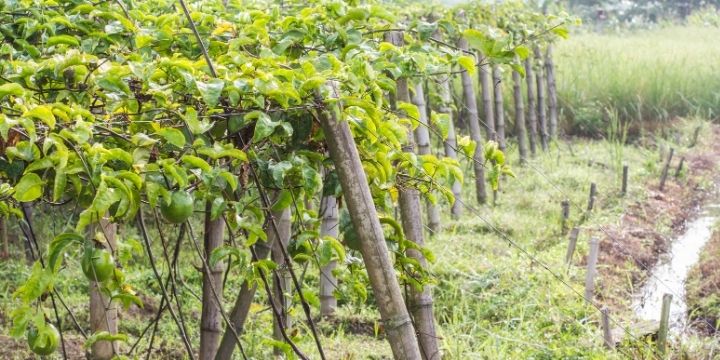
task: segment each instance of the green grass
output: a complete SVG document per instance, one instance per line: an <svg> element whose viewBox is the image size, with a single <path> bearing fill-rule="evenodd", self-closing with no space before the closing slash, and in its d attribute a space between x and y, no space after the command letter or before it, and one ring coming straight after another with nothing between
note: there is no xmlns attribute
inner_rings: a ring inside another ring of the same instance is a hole
<svg viewBox="0 0 720 360"><path fill-rule="evenodd" d="M578 33L569 40L560 42L555 50L559 96L566 128L570 132L597 135L607 129L608 112L616 111L623 121L641 121L648 125L658 122L665 122L678 116L700 115L712 119L717 118L720 113L720 65L714 60L720 58L720 49L717 45L717 40L720 36L720 27L672 26L663 28L616 34Z"/></svg>

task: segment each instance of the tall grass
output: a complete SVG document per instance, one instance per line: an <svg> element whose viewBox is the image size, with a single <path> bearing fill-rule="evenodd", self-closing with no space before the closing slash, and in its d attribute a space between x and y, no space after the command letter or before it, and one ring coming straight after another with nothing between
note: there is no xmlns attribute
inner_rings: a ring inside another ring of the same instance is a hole
<svg viewBox="0 0 720 360"><path fill-rule="evenodd" d="M607 128L610 115L616 113L623 122L634 121L634 130L646 125L653 127L679 116L697 115L709 118L717 118L720 113L720 50L720 28L696 26L675 26L622 34L605 34L583 33L558 44L556 53L558 93L566 132L600 136Z"/></svg>

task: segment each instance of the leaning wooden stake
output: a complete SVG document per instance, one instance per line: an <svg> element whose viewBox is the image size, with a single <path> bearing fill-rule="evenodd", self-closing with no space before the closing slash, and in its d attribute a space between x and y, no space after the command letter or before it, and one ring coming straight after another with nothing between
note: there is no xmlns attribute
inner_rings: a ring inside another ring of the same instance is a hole
<svg viewBox="0 0 720 360"><path fill-rule="evenodd" d="M568 199L566 199L561 202L561 234L566 234L568 229L568 224L570 213L570 203Z"/></svg>
<svg viewBox="0 0 720 360"><path fill-rule="evenodd" d="M486 136L488 140L497 140L497 137L495 123L495 115L493 101L493 88L492 84L493 82L492 78L493 78L492 70L489 64L489 59L481 54L483 53L478 53L479 55L478 73L483 107L483 119L485 124Z"/></svg>
<svg viewBox="0 0 720 360"><path fill-rule="evenodd" d="M463 71L461 74L465 106L468 114L468 119L472 140L476 142L477 146L473 158L473 163L475 175L476 194L477 200L481 205L487 203L487 194L485 182L483 144L478 115L475 93L473 87L473 83L472 79L467 71ZM463 50L467 51L468 47L467 40L461 37L458 41L458 47Z"/></svg>
<svg viewBox="0 0 720 360"><path fill-rule="evenodd" d="M601 312L602 318L601 318L603 333L604 344L607 349L614 349L615 346L610 326L609 309L606 307L602 307Z"/></svg>
<svg viewBox="0 0 720 360"><path fill-rule="evenodd" d="M565 263L569 266L571 264L573 255L575 251L579 234L580 228L576 227L572 229L570 233L568 247L566 253L565 259Z"/></svg>
<svg viewBox="0 0 720 360"><path fill-rule="evenodd" d="M493 65L493 72L494 95L495 105L495 119L496 141L498 142L500 150L505 151L506 147L505 130L505 117L503 92L502 81L502 73L499 65Z"/></svg>
<svg viewBox="0 0 720 360"><path fill-rule="evenodd" d="M526 163L527 159L527 144L524 108L522 92L522 81L520 73L516 71L512 71L513 87L513 97L515 109L515 122L516 126L520 161L521 165Z"/></svg>
<svg viewBox="0 0 720 360"><path fill-rule="evenodd" d="M680 161L675 172L674 177L677 178L679 177L683 169L685 158L686 157L682 157L681 156Z"/></svg>
<svg viewBox="0 0 720 360"><path fill-rule="evenodd" d="M202 297L203 297L201 318L200 347L199 358L202 360L210 360L215 358L222 331L222 318L220 305L214 296L213 287L216 289L218 298L222 299L223 276L224 268L223 263L218 263L203 272L203 288ZM225 225L224 218L221 216L215 219L211 219L211 212L212 202L208 201L206 207L205 222L204 243L205 259L209 258L213 251L223 245Z"/></svg>
<svg viewBox="0 0 720 360"><path fill-rule="evenodd" d="M623 196L627 194L628 181L629 169L628 165L624 165L623 167L622 174L622 180L621 193Z"/></svg>
<svg viewBox="0 0 720 360"><path fill-rule="evenodd" d="M413 286L409 287L407 302L417 330L418 341L423 359L428 360L441 358L435 330L432 296L429 285L424 285L419 289ZM421 208L420 194L419 190L409 187L402 187L399 191L399 201L403 232L406 238L423 248L425 242ZM407 79L403 77L396 79L396 97L399 102L410 102L409 85ZM423 269L427 269L427 262L422 252L415 249L407 249L407 255L417 261ZM402 32L389 32L385 34L387 41L398 47L403 46ZM408 135L407 140L403 147L404 151L415 151L415 143L412 128L408 127ZM415 91L420 91L422 96L422 84ZM429 135L428 138L428 146L426 150L429 154ZM424 99L420 101L416 99L416 104L421 101L424 106ZM422 113L425 109L418 110Z"/></svg>
<svg viewBox="0 0 720 360"><path fill-rule="evenodd" d="M535 80L531 57L528 57L524 62L526 77L527 101L528 101L527 108L527 121L529 130L528 135L531 155L535 157L537 150L538 133L537 118L537 110L535 90Z"/></svg>
<svg viewBox="0 0 720 360"><path fill-rule="evenodd" d="M447 138L444 142L445 156L457 161L457 154L456 150L457 146L455 127L454 124L453 111L451 107L452 102L451 98L450 85L451 81L450 78L438 84L438 91L442 104L438 112L445 114L449 117L448 122L448 134ZM452 192L456 200L453 203L451 209L451 215L453 219L458 219L462 214L461 194L462 184L456 180L452 185Z"/></svg>
<svg viewBox="0 0 720 360"><path fill-rule="evenodd" d="M558 132L558 114L557 91L554 66L552 55L552 44L548 44L545 57L545 67L547 79L547 86L549 118L549 134L550 140L554 141L557 140Z"/></svg>
<svg viewBox="0 0 720 360"><path fill-rule="evenodd" d="M545 74L543 68L542 56L539 47L535 47L534 52L538 65L536 76L537 102L538 126L542 149L546 152L548 149L549 137L548 133L545 92Z"/></svg>
<svg viewBox="0 0 720 360"><path fill-rule="evenodd" d="M587 261L587 266L585 284L585 292L584 294L585 300L592 303L594 298L595 280L597 269L596 269L599 252L599 241L597 237L592 237L590 241L590 247L588 256Z"/></svg>
<svg viewBox="0 0 720 360"><path fill-rule="evenodd" d="M693 138L689 146L690 147L694 147L697 143L700 132L702 128L702 125L700 125L695 129L694 133Z"/></svg>
<svg viewBox="0 0 720 360"><path fill-rule="evenodd" d="M90 281L90 301L89 308L91 333L106 332L113 334L117 334L118 330L118 308L116 303L111 301L105 292L102 291L102 284L94 281ZM112 251L117 248L116 236L117 230L117 225L111 222L107 218L103 218L95 228L99 234L91 231L91 235L100 235L104 238L105 242L96 244L101 245L108 251ZM91 358L99 360L110 359L119 354L117 342L103 341L96 341L91 348Z"/></svg>
<svg viewBox="0 0 720 360"><path fill-rule="evenodd" d="M280 312L280 317L277 316L273 317L273 334L276 341L285 342L281 327L284 326L287 330L291 325L291 319L289 313L292 297L292 279L286 268L293 264L287 264L283 255L283 251L280 247L287 249L289 243L291 230L291 211L289 206L283 210L273 214L279 238L274 239L271 251L273 261L278 265L277 276L273 277L273 295L274 307ZM283 355L282 349L276 347L274 350L276 355Z"/></svg>
<svg viewBox="0 0 720 360"><path fill-rule="evenodd" d="M659 187L659 190L662 191L664 190L665 183L668 175L669 169L674 153L674 148L670 148L670 151L665 164L663 168Z"/></svg>
<svg viewBox="0 0 720 360"><path fill-rule="evenodd" d="M333 271L338 263L333 259L330 263L320 269L320 313L321 317L332 317L335 312L337 304L337 300L334 295L334 291L338 284ZM322 197L320 207L321 224L320 229L320 237L328 236L334 238L338 238L338 201L334 194Z"/></svg>
<svg viewBox="0 0 720 360"><path fill-rule="evenodd" d="M415 140L417 143L417 151L419 155L427 155L431 154L429 130L428 131L429 124L423 84L422 82L418 82L415 87L415 93L413 99L413 103L418 107L419 115L419 126L415 127L414 134ZM431 234L435 234L440 229L440 215L438 207L430 201L426 201L426 205L428 221L428 227Z"/></svg>
<svg viewBox="0 0 720 360"><path fill-rule="evenodd" d="M337 116L343 113L341 109L333 109L328 106L340 106L340 104L329 105L317 114L324 132L329 152L337 171L351 220L360 239L360 249L386 333L395 359L421 359L420 351L415 334L415 330L405 305L392 260L390 258L384 235L363 168L348 122ZM336 84L331 83L328 87L330 97L339 99L339 91ZM323 103L323 97L318 91L317 98L318 103Z"/></svg>
<svg viewBox="0 0 720 360"><path fill-rule="evenodd" d="M664 294L663 296L661 313L660 326L659 328L657 345L659 353L663 355L666 353L667 338L669 326L669 322L670 308L673 296L672 294Z"/></svg>

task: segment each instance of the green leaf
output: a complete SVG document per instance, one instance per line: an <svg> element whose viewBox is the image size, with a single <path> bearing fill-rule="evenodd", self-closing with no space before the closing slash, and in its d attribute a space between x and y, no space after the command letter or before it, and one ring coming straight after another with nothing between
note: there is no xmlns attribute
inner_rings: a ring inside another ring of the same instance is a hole
<svg viewBox="0 0 720 360"><path fill-rule="evenodd" d="M420 119L420 114L418 109L417 106L411 103L402 102L398 102L397 107L398 109L403 111L411 120L413 120L414 127L416 127L419 119Z"/></svg>
<svg viewBox="0 0 720 360"><path fill-rule="evenodd" d="M0 99L8 95L19 96L20 96L24 95L25 91L23 87L19 84L15 83L5 83L7 84L0 85Z"/></svg>
<svg viewBox="0 0 720 360"><path fill-rule="evenodd" d="M244 257L239 248L227 245L222 246L217 248L212 251L208 259L208 265L211 267L215 267L219 262L228 257L233 256L239 259L244 258Z"/></svg>
<svg viewBox="0 0 720 360"><path fill-rule="evenodd" d="M569 32L567 28L563 27L556 27L552 29L552 32L564 39L568 39L569 37Z"/></svg>
<svg viewBox="0 0 720 360"><path fill-rule="evenodd" d="M173 128L161 128L157 133L165 139L168 143L173 145L181 149L185 144L186 140L184 134L180 130Z"/></svg>
<svg viewBox="0 0 720 360"><path fill-rule="evenodd" d="M127 342L128 336L124 334L112 334L106 331L102 331L93 334L87 338L84 344L84 348L90 348L94 344L99 341L112 341L110 342L118 341Z"/></svg>
<svg viewBox="0 0 720 360"><path fill-rule="evenodd" d="M277 127L281 127L289 137L292 133L292 127L288 123L280 121L274 121L265 113L258 111L254 111L245 115L246 121L256 119L256 123L253 138L253 142L258 142L268 137L274 133Z"/></svg>
<svg viewBox="0 0 720 360"><path fill-rule="evenodd" d="M212 167L204 160L198 157L191 155L184 155L181 159L183 163L187 164L191 167L198 168L206 172L208 172L212 171Z"/></svg>
<svg viewBox="0 0 720 360"><path fill-rule="evenodd" d="M57 272L62 262L62 257L65 248L69 245L74 243L81 244L84 242L84 237L76 233L64 233L59 235L53 239L49 246L48 265L52 271Z"/></svg>
<svg viewBox="0 0 720 360"><path fill-rule="evenodd" d="M209 107L216 107L225 84L224 80L220 79L213 79L208 82L195 81L195 83L205 102Z"/></svg>
<svg viewBox="0 0 720 360"><path fill-rule="evenodd" d="M44 182L37 174L33 173L28 173L23 176L15 187L15 193L13 196L17 201L22 202L28 202L36 200L42 196Z"/></svg>
<svg viewBox="0 0 720 360"><path fill-rule="evenodd" d="M75 37L68 35L56 35L58 36L53 36L47 39L47 46L63 45L78 46L80 45L80 43Z"/></svg>
<svg viewBox="0 0 720 360"><path fill-rule="evenodd" d="M49 105L39 105L23 114L24 117L33 118L40 120L52 129L55 127L56 120L54 115L52 112L52 107Z"/></svg>
<svg viewBox="0 0 720 360"><path fill-rule="evenodd" d="M286 189L283 189L274 204L272 205L271 210L274 212L280 211L289 207L292 203L293 199L292 192Z"/></svg>
<svg viewBox="0 0 720 360"><path fill-rule="evenodd" d="M111 301L118 301L123 304L123 308L128 309L132 303L141 308L145 307L142 301L138 296L125 292L120 293L116 294L111 297Z"/></svg>
<svg viewBox="0 0 720 360"><path fill-rule="evenodd" d="M531 52L529 48L523 45L519 45L521 46L517 46L514 50L515 54L522 60L527 59Z"/></svg>
<svg viewBox="0 0 720 360"><path fill-rule="evenodd" d="M488 40L488 38L481 32L475 29L468 29L463 32L463 36L468 42L469 47L477 49L483 49Z"/></svg>
<svg viewBox="0 0 720 360"><path fill-rule="evenodd" d="M474 58L470 56L464 55L465 56L460 56L458 59L458 64L464 68L468 73L472 75L475 74L476 69L475 62Z"/></svg>

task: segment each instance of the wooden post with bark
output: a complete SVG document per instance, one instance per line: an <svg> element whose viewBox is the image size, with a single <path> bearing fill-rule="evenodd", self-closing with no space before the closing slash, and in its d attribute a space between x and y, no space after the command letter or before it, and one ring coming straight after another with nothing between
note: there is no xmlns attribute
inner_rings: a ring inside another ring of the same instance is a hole
<svg viewBox="0 0 720 360"><path fill-rule="evenodd" d="M681 174L683 169L685 158L686 157L681 157L678 165L675 172L674 177L676 178L680 177Z"/></svg>
<svg viewBox="0 0 720 360"><path fill-rule="evenodd" d="M660 354L664 356L666 352L667 344L667 338L669 326L669 321L670 309L673 295L667 293L663 295L661 313L660 323L658 332L657 347Z"/></svg>
<svg viewBox="0 0 720 360"><path fill-rule="evenodd" d="M585 291L584 296L585 300L592 303L594 298L595 282L595 278L597 271L597 264L599 252L599 241L597 237L592 237L590 241L590 245L589 252L587 259L587 265L585 283Z"/></svg>
<svg viewBox="0 0 720 360"><path fill-rule="evenodd" d="M335 259L320 269L320 277L319 281L320 291L320 313L321 317L332 317L336 311L337 301L334 295L334 291L337 287L338 283L333 273L337 263ZM337 238L339 233L338 224L339 220L338 213L338 200L334 194L321 197L320 210L321 221L320 232L320 237L328 236L333 238Z"/></svg>
<svg viewBox="0 0 720 360"><path fill-rule="evenodd" d="M496 140L498 142L500 150L505 151L506 147L505 130L505 117L503 92L502 83L502 72L499 65L493 65L494 98L495 102L495 118Z"/></svg>
<svg viewBox="0 0 720 360"><path fill-rule="evenodd" d="M549 113L549 136L551 141L556 141L558 134L558 109L557 90L553 57L553 51L552 44L548 44L545 57L545 68L547 80L548 109Z"/></svg>
<svg viewBox="0 0 720 360"><path fill-rule="evenodd" d="M292 279L287 268L290 264L286 263L282 247L287 249L289 243L291 231L291 209L288 207L283 210L275 212L271 215L275 218L275 223L279 237L278 239L274 231L271 234L275 237L271 251L272 259L278 266L277 275L273 277L273 295L274 307L280 314L280 320L277 316L273 317L273 336L276 341L285 341L281 328L283 325L287 330L291 325L291 319L289 315L289 310L292 298ZM282 349L275 347L275 355L283 355Z"/></svg>
<svg viewBox="0 0 720 360"><path fill-rule="evenodd" d="M421 350L422 358L426 360L440 359L440 355L435 328L432 297L429 285L424 285L419 289L414 286L409 286L407 298L408 307L416 326L419 345ZM403 232L406 238L420 247L423 247L425 243L421 209L420 194L419 190L409 187L401 187L399 191L399 203ZM396 80L396 101L410 103L409 85L406 78L401 77ZM399 48L404 46L402 32L386 32L386 40ZM427 262L422 252L415 249L407 249L407 255L417 261L423 269L427 269ZM415 142L413 138L412 127L407 127L408 134L407 141L403 146L403 151L415 151ZM420 91L422 91L422 85L419 85ZM425 112L423 107L419 112Z"/></svg>
<svg viewBox="0 0 720 360"><path fill-rule="evenodd" d="M668 175L669 169L674 153L674 148L670 148L670 151L665 164L663 168L659 186L659 190L662 191L664 190L665 183Z"/></svg>
<svg viewBox="0 0 720 360"><path fill-rule="evenodd" d="M3 249L2 251L2 255L5 256L10 256L9 244L7 226L6 218L4 217L0 217L0 241L2 244Z"/></svg>
<svg viewBox="0 0 720 360"><path fill-rule="evenodd" d="M527 106L527 117L529 146L531 155L535 157L537 150L538 133L537 118L537 102L535 90L535 80L532 62L532 57L525 58L524 64L526 75Z"/></svg>
<svg viewBox="0 0 720 360"><path fill-rule="evenodd" d="M597 194L597 187L596 183L592 182L590 187L590 191L588 201L587 212L590 213L594 208L595 201Z"/></svg>
<svg viewBox="0 0 720 360"><path fill-rule="evenodd" d="M497 136L495 124L495 115L493 101L492 70L489 63L489 59L481 54L483 53L478 53L479 63L477 67L483 107L484 120L487 140L497 140Z"/></svg>
<svg viewBox="0 0 720 360"><path fill-rule="evenodd" d="M469 126L472 140L476 142L477 146L473 158L473 162L475 177L476 196L477 200L481 205L487 203L487 194L485 182L483 144L478 115L476 99L472 79L467 71L462 71L461 76L465 107L467 109ZM458 47L467 52L468 46L466 39L460 38L458 41ZM487 122L493 121L491 117Z"/></svg>
<svg viewBox="0 0 720 360"><path fill-rule="evenodd" d="M603 332L604 346L608 349L614 349L615 345L612 335L612 332L610 327L610 323L609 310L606 306L601 309L601 320Z"/></svg>
<svg viewBox="0 0 720 360"><path fill-rule="evenodd" d="M623 196L627 194L628 180L629 173L629 169L628 165L624 165L623 167L622 174L622 180L621 193Z"/></svg>
<svg viewBox="0 0 720 360"><path fill-rule="evenodd" d="M561 202L561 234L566 234L568 229L568 225L570 213L570 203L568 199L566 199Z"/></svg>
<svg viewBox="0 0 720 360"><path fill-rule="evenodd" d="M224 267L221 261L203 272L202 310L200 325L201 326L199 359L204 360L210 360L215 358L222 332L222 318L220 304L216 301L213 287L217 293L217 296L222 300L223 277ZM223 245L224 241L225 222L223 217L219 216L215 219L211 218L212 201L208 201L206 205L206 209L204 229L204 256L208 260L213 251Z"/></svg>
<svg viewBox="0 0 720 360"><path fill-rule="evenodd" d="M569 237L569 241L567 249L565 258L565 262L568 266L568 268L572 261L572 260L576 247L580 229L578 227L574 227L571 231Z"/></svg>
<svg viewBox="0 0 720 360"><path fill-rule="evenodd" d="M438 92L442 103L439 109L439 112L448 115L448 132L447 139L444 140L445 155L452 159L457 160L457 155L456 151L457 145L453 113L451 106L452 102L451 98L450 79L450 78L438 84ZM461 182L457 180L453 182L451 189L456 200L453 203L451 209L451 217L454 219L458 219L462 214L461 194L462 186Z"/></svg>
<svg viewBox="0 0 720 360"><path fill-rule="evenodd" d="M111 301L110 299L102 289L102 284L95 281L90 280L89 293L90 300L89 305L90 328L92 333L105 332L112 334L117 334L118 330L118 311L117 304ZM98 225L90 227L90 236L96 236L96 231L104 237L104 242L94 242L108 251L113 252L117 247L116 237L117 229L117 225L104 218L99 220ZM92 345L90 353L91 358L97 360L108 360L119 354L117 342L105 341L97 341Z"/></svg>
<svg viewBox="0 0 720 360"><path fill-rule="evenodd" d="M527 144L524 108L522 90L522 81L520 73L514 70L512 71L513 86L513 96L515 112L515 123L517 134L519 152L520 162L521 165L527 163ZM519 60L516 56L516 61L520 61Z"/></svg>
<svg viewBox="0 0 720 360"><path fill-rule="evenodd" d="M317 114L322 126L330 155L336 168L349 214L360 241L360 249L385 330L395 359L404 360L421 359L420 351L413 324L407 310L388 249L383 232L355 142L348 123L337 116L343 113L341 109L332 109L328 106L341 106L341 104L328 105ZM329 83L329 90L331 98L339 98L339 90L336 83ZM322 104L323 98L318 90L317 101Z"/></svg>
<svg viewBox="0 0 720 360"><path fill-rule="evenodd" d="M542 149L547 152L548 146L549 138L548 133L545 92L545 73L543 67L543 61L539 46L534 48L534 54L538 65L536 74L537 106L538 122L539 132Z"/></svg>
<svg viewBox="0 0 720 360"><path fill-rule="evenodd" d="M417 144L417 151L419 155L427 155L431 154L429 130L428 131L429 123L427 105L425 100L424 87L422 82L418 82L415 86L415 93L413 99L413 104L417 106L419 113L419 124L414 131L414 137ZM435 234L440 229L440 215L438 207L429 201L426 201L426 205L428 221L428 227L431 234Z"/></svg>

